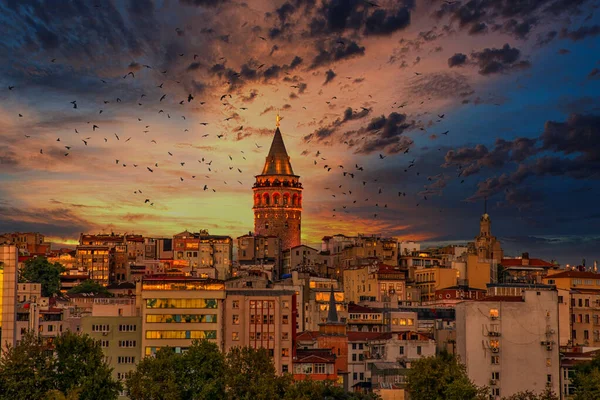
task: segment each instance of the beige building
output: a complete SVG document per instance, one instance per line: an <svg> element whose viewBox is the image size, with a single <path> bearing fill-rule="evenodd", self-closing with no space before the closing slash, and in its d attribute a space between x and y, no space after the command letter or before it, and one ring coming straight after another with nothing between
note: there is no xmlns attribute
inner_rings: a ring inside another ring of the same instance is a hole
<svg viewBox="0 0 600 400"><path fill-rule="evenodd" d="M1 343L0 349L5 350L7 345L15 346L16 337L16 321L17 289L18 259L18 248L14 245L0 245L0 289L1 299L0 308L2 312L0 317L1 335L0 339Z"/></svg>
<svg viewBox="0 0 600 400"><path fill-rule="evenodd" d="M386 297L393 295L397 296L400 301L406 299L405 295L406 287L405 272L397 266L392 266L376 262L368 266L352 267L348 268L343 271L343 284L346 301L357 303L363 301L381 301Z"/></svg>
<svg viewBox="0 0 600 400"><path fill-rule="evenodd" d="M142 355L152 355L162 347L169 346L177 352L185 351L195 339L207 339L217 344L221 350L224 344L223 329L223 323L225 298L225 287L223 281L181 276L160 276L156 277L144 277L137 285L136 289L137 301L142 319Z"/></svg>
<svg viewBox="0 0 600 400"><path fill-rule="evenodd" d="M435 297L436 290L456 286L457 284L458 271L451 268L439 267L418 268L413 271L415 285L420 290L421 296L421 302L432 302L436 300Z"/></svg>
<svg viewBox="0 0 600 400"><path fill-rule="evenodd" d="M241 265L273 265L276 277L280 277L281 273L281 261L282 257L281 246L281 239L276 236L254 236L251 232L247 235L241 236L237 238L237 262Z"/></svg>
<svg viewBox="0 0 600 400"><path fill-rule="evenodd" d="M100 342L104 354L111 368L113 368L112 374L115 379L122 381L134 370L137 364L143 358L142 351L142 324L141 317L129 314L124 316L122 310L118 305L114 305L111 313L104 309L104 314L113 314L100 316L92 314L81 318L81 322L80 332L90 335L94 339ZM127 399L126 392L121 392L118 399Z"/></svg>
<svg viewBox="0 0 600 400"><path fill-rule="evenodd" d="M204 268L211 268L215 270L217 278L223 280L231 277L231 270L233 254L233 241L231 237L218 235L210 235L207 230L200 230L199 232L193 233L186 231L173 236L174 256L174 260L185 274L198 277L197 270ZM181 261L184 263L177 263L177 261Z"/></svg>
<svg viewBox="0 0 600 400"><path fill-rule="evenodd" d="M481 301L468 301L456 305L456 326L457 354L466 366L469 377L477 385L490 387L494 399L510 396L519 391L531 390L538 393L548 388L558 394L560 381L559 370L558 300L556 290L534 290L524 290L522 297L491 297Z"/></svg>
<svg viewBox="0 0 600 400"><path fill-rule="evenodd" d="M296 335L296 303L295 292L290 290L266 289L228 289L225 304L225 313L223 323L225 327L224 340L225 344L224 348L225 352L236 346L249 346L253 348L266 348L273 361L279 374L291 372L292 360L294 350L293 341Z"/></svg>

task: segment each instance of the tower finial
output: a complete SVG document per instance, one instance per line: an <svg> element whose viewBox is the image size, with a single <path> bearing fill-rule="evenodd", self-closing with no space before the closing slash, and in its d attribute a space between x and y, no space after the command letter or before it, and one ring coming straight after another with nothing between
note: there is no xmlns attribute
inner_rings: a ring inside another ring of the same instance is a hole
<svg viewBox="0 0 600 400"><path fill-rule="evenodd" d="M281 119L279 113L277 113L276 118L276 126L279 127L280 125L280 121Z"/></svg>

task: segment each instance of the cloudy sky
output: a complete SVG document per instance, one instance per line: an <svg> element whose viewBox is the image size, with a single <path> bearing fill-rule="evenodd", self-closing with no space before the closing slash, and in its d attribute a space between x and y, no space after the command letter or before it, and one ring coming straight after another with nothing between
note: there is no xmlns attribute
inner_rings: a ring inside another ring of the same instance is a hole
<svg viewBox="0 0 600 400"><path fill-rule="evenodd" d="M460 243L475 237L486 197L494 231L511 256L528 250L531 255L573 264L600 259L600 213L596 202L600 192L600 14L598 0L474 0L468 1L310 0L266 1L188 0L74 1L0 0L0 231L41 231L57 242L72 243L81 232L112 231L168 236L186 229L238 236L253 229L251 185L263 166L279 111L283 135L294 169L304 184L303 241L316 245L324 234L379 233L431 243Z"/></svg>

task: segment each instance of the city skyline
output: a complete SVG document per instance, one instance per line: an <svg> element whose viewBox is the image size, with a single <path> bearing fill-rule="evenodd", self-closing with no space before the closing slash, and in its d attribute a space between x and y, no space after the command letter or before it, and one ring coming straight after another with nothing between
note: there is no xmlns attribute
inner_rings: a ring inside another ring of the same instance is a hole
<svg viewBox="0 0 600 400"><path fill-rule="evenodd" d="M494 234L501 240L507 255L517 256L526 251L537 257L575 264L586 258L589 264L599 258L594 195L598 195L600 118L598 111L599 62L592 55L598 48L599 18L590 2L544 1L518 10L503 2L496 6L480 4L474 9L452 2L380 2L375 6L360 2L314 1L285 2L182 1L166 5L149 1L68 4L58 9L31 2L0 3L3 36L11 38L0 44L2 83L0 94L0 232L40 231L56 242L74 243L81 232L119 231L162 236L203 229L236 237L253 230L252 185L263 166L275 129L275 115L281 115L281 130L292 164L304 187L302 242L314 246L326 234L376 233L429 243L464 243L474 238L486 196Z"/></svg>

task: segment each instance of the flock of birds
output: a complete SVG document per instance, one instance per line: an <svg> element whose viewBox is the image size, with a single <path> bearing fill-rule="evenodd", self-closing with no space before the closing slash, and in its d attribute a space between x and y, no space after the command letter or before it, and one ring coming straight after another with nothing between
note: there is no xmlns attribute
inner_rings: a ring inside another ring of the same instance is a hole
<svg viewBox="0 0 600 400"><path fill-rule="evenodd" d="M365 168L356 164L351 168L327 160L320 150L307 150L302 155L314 154L313 165L327 172L340 170L340 179L349 179L355 182L344 182L336 186L324 187L338 203L346 195L348 200L332 209L334 218L337 212L350 213L350 207L373 207L373 217L377 218L381 209L388 209L383 189L376 178L369 181L361 178L361 174L365 174ZM102 104L97 105L97 118L93 121L87 121L86 126L73 129L75 134L81 144L77 146L69 143L73 138L57 137L55 141L61 143L63 157L70 157L75 151L79 151L98 142L120 144L130 142L133 137L122 137L104 128L102 116L104 111L119 103L127 103L119 97L113 99L103 100ZM129 106L135 106L145 112L153 112L172 120L179 119L186 121L186 115L176 111L164 101L173 96L166 90L173 82L181 83L169 76L167 70L155 70L151 65L141 65L140 70L150 70L165 79L155 88L160 90L159 95L147 95L143 93L135 100L129 100ZM189 172L186 168L193 169L188 161L177 160L174 151L164 148L165 159L147 165L137 162L131 162L116 158L113 164L125 168L144 168L148 174L156 174L166 163L170 169L174 165L179 165L181 172L178 180L182 182L200 177L200 173ZM234 106L236 100L230 92L219 96L219 101L229 111L236 109L232 114L223 119L223 122L237 121L248 108ZM213 165L213 160L206 157L197 158L197 163L205 169L203 176L209 179L216 178L222 170ZM158 140L147 137L151 130L151 124L144 123L142 118L136 117L139 124L143 126L141 139L153 145L158 145ZM192 104L202 106L207 101L199 101L191 93L174 101L181 107ZM153 198L146 195L145 190L137 189L132 192L146 205L154 206L155 202ZM243 174L237 159L228 154L228 169ZM416 160L412 159L404 169L404 173L414 173L420 177ZM199 183L204 191L217 192L216 180L212 179L211 184ZM140 79L140 73L136 76L137 71L128 70L120 79ZM416 194L418 207L422 201L428 201L427 192L420 191ZM443 178L441 174L435 176L421 177L426 179L424 185ZM391 109L400 109L408 106L408 102L393 102ZM80 110L78 100L74 100L64 107ZM444 121L445 114L436 114L435 123ZM433 124L433 120L427 124L419 122L422 131ZM19 88L11 84L7 90L18 93ZM397 191L397 197L403 198L407 196L406 191ZM217 140L226 140L226 134L215 134ZM400 153L405 155L409 153L411 146L406 146ZM189 62L184 53L179 53L182 62ZM235 133L243 131L244 125L231 130ZM359 108L368 114L373 110L364 106ZM390 155L378 154L379 160L387 159ZM256 152L265 147L255 142ZM197 137L206 138L212 134L202 133ZM211 122L198 122L203 127L207 127ZM369 135L378 135L382 129L369 133ZM330 106L337 96L325 102ZM39 148L39 155L45 155L44 148ZM246 161L245 152L241 151L241 158ZM195 54L191 58L193 62L199 56ZM451 131L447 130L440 135L447 135ZM240 185L244 185L243 180L236 180ZM183 130L190 133L191 126ZM25 139L29 139L33 136L25 134ZM99 79L104 84L110 83L103 79ZM51 63L56 63L57 59L50 59ZM23 114L19 113L19 118L25 118ZM343 144L352 145L346 140ZM419 105L423 105L426 101L421 101ZM421 116L429 114L425 111ZM368 140L366 136L360 140ZM223 62L223 56L218 62ZM310 144L310 139L304 143ZM422 75L419 71L415 75ZM459 178L461 173L459 165Z"/></svg>

